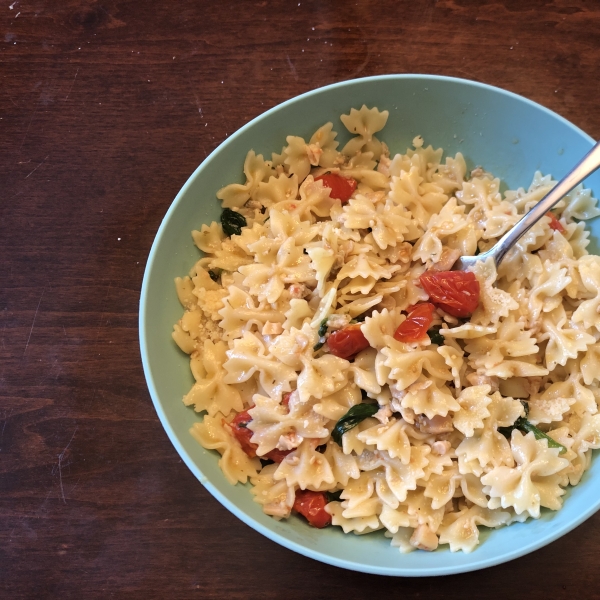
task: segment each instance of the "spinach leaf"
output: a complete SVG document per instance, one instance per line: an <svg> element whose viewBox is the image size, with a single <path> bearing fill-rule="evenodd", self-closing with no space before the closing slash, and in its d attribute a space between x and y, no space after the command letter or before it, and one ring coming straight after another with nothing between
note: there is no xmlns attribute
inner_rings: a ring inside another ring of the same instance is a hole
<svg viewBox="0 0 600 600"><path fill-rule="evenodd" d="M332 438L338 445L342 446L342 438L343 434L352 429L365 419L374 415L379 409L378 404L371 404L361 403L350 408L346 414L335 425L332 432Z"/></svg>
<svg viewBox="0 0 600 600"><path fill-rule="evenodd" d="M526 432L532 432L537 440L541 440L542 439L546 439L548 443L548 448L559 448L560 452L558 453L562 454L566 452L567 448L552 438L525 419L521 418L523 419L520 424L520 428Z"/></svg>
<svg viewBox="0 0 600 600"><path fill-rule="evenodd" d="M325 336L327 332L327 326L328 318L326 318L321 321L320 326L318 330L318 334L320 338Z"/></svg>
<svg viewBox="0 0 600 600"><path fill-rule="evenodd" d="M325 496L327 503L335 501L341 501L341 494L343 490L337 490L339 491L331 492L327 491L325 492Z"/></svg>
<svg viewBox="0 0 600 600"><path fill-rule="evenodd" d="M527 433L532 432L537 440L546 439L548 443L548 448L560 448L560 455L566 452L567 448L549 436L527 420L526 417L519 417L512 426L499 428L498 431L506 437L510 437L514 429Z"/></svg>
<svg viewBox="0 0 600 600"><path fill-rule="evenodd" d="M429 336L433 344L444 345L445 341L444 336L440 334L441 326L436 326L429 329L427 333Z"/></svg>
<svg viewBox="0 0 600 600"><path fill-rule="evenodd" d="M221 222L224 233L228 236L241 234L241 228L246 226L247 222L244 216L226 207L221 214Z"/></svg>
<svg viewBox="0 0 600 600"><path fill-rule="evenodd" d="M326 318L321 321L318 331L319 341L313 347L313 351L315 352L321 349L324 345L326 341L327 326L328 318Z"/></svg>

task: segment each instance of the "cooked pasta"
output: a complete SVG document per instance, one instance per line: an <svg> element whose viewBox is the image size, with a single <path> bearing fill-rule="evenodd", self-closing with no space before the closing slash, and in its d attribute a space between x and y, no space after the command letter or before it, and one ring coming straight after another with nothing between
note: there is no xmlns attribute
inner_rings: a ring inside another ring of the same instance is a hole
<svg viewBox="0 0 600 600"><path fill-rule="evenodd" d="M600 215L590 191L579 186L526 234L497 270L491 260L477 263L470 274L450 271L457 258L487 250L554 186L551 177L536 173L530 186L501 194L499 180L479 166L469 173L462 154L442 160L442 150L424 146L420 136L406 153L392 156L380 136L389 112L363 106L340 118L354 137L339 151L332 122L321 126L308 141L296 136L287 137L287 146L268 160L250 150L244 164L245 184L229 184L216 194L224 208L222 219L191 233L202 254L188 276L176 279L177 293L185 311L172 336L189 358L196 383L182 400L204 416L190 431L202 446L220 452L219 466L231 484L250 482L254 501L277 520L299 511L315 526L338 525L347 533L363 534L382 529L401 552L448 545L451 551L471 552L479 542L479 526L494 528L540 516L541 508L559 510L566 487L577 484L590 464L592 450L600 447L600 257L587 254L588 234L582 221Z"/></svg>

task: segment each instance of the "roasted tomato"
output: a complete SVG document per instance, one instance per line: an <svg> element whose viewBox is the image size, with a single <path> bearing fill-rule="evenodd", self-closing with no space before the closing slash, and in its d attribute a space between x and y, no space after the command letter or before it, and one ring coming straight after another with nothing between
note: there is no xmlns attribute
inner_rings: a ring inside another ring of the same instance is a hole
<svg viewBox="0 0 600 600"><path fill-rule="evenodd" d="M360 329L360 324L353 324L342 329L331 333L327 340L330 352L336 356L346 359L350 358L366 348L369 347L369 343Z"/></svg>
<svg viewBox="0 0 600 600"><path fill-rule="evenodd" d="M253 458L257 456L256 451L258 446L250 441L253 433L247 426L253 420L247 410L237 414L233 420L229 424L232 433L240 444L243 450L249 457ZM259 458L272 460L280 464L283 460L291 451L283 451L274 449Z"/></svg>
<svg viewBox="0 0 600 600"><path fill-rule="evenodd" d="M245 453L252 458L256 457L256 448L259 446L249 441L253 434L253 432L246 427L252 419L247 410L237 414L229 424L229 426L234 436L240 444Z"/></svg>
<svg viewBox="0 0 600 600"><path fill-rule="evenodd" d="M546 213L546 216L550 218L550 223L549 225L551 229L558 231L563 234L566 231L563 225L551 211L550 211Z"/></svg>
<svg viewBox="0 0 600 600"><path fill-rule="evenodd" d="M306 490L297 490L293 507L295 511L302 515L308 520L309 524L317 528L322 528L331 524L331 516L324 510L327 503L325 493Z"/></svg>
<svg viewBox="0 0 600 600"><path fill-rule="evenodd" d="M259 458L271 460L276 463L281 463L285 458L293 450L280 450L276 448Z"/></svg>
<svg viewBox="0 0 600 600"><path fill-rule="evenodd" d="M472 272L454 271L428 272L420 275L420 283L429 296L431 302L449 314L461 318L468 317L473 313L479 304L480 288L478 280Z"/></svg>
<svg viewBox="0 0 600 600"><path fill-rule="evenodd" d="M315 181L322 181L324 186L325 187L330 188L330 197L333 198L338 199L343 203L348 201L357 187L357 181L351 178L344 177L337 174L328 173L317 177L316 176Z"/></svg>
<svg viewBox="0 0 600 600"><path fill-rule="evenodd" d="M401 323L394 334L394 338L401 342L414 342L422 340L427 337L427 332L433 320L433 313L435 309L434 305L430 303L422 303L410 308L406 320Z"/></svg>

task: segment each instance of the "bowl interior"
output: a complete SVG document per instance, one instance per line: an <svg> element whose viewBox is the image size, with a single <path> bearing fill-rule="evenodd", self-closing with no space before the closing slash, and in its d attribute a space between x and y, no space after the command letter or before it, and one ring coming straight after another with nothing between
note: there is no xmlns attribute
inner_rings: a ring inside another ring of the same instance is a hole
<svg viewBox="0 0 600 600"><path fill-rule="evenodd" d="M189 232L218 218L221 209L214 193L226 183L243 182L242 165L248 149L270 156L271 152L280 152L288 134L308 138L323 123L331 121L342 145L349 137L338 116L364 104L389 110L390 116L380 138L388 144L392 152L405 152L415 135L422 135L428 144L443 148L446 156L461 151L470 167L480 165L500 177L508 188L528 187L535 170L561 178L592 145L591 138L562 118L540 106L508 92L469 81L434 76L392 75L345 82L311 92L282 104L249 123L216 149L191 176L172 204L158 232L147 263L140 304L140 342L145 373L153 402L167 433L184 461L215 498L250 526L284 546L330 564L371 573L412 576L456 573L481 568L509 560L545 545L578 525L600 507L600 500L590 480L600 480L600 461L595 460L579 485L568 491L564 508L557 512L545 511L540 519L481 534L481 543L472 554L452 553L445 547L433 553L415 552L402 556L380 532L364 536L344 535L337 526L315 531L295 517L279 522L265 515L244 486L231 486L217 467L217 453L203 449L188 433L193 422L201 418L180 400L193 384L188 357L179 351L170 336L173 325L182 315L172 279L186 274L199 256ZM600 221L591 222L592 236L591 253L599 254ZM600 191L600 173L585 181L598 195Z"/></svg>

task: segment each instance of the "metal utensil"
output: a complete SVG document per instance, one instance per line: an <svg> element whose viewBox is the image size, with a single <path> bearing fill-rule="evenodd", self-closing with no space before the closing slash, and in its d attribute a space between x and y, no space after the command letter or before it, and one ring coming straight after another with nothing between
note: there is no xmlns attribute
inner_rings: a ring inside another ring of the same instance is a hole
<svg viewBox="0 0 600 600"><path fill-rule="evenodd" d="M558 182L546 196L541 200L511 229L489 250L476 256L461 257L454 265L453 270L466 270L477 262L485 260L492 257L497 267L506 255L523 235L528 231L557 203L569 192L582 181L600 167L600 142L598 142L570 172Z"/></svg>

